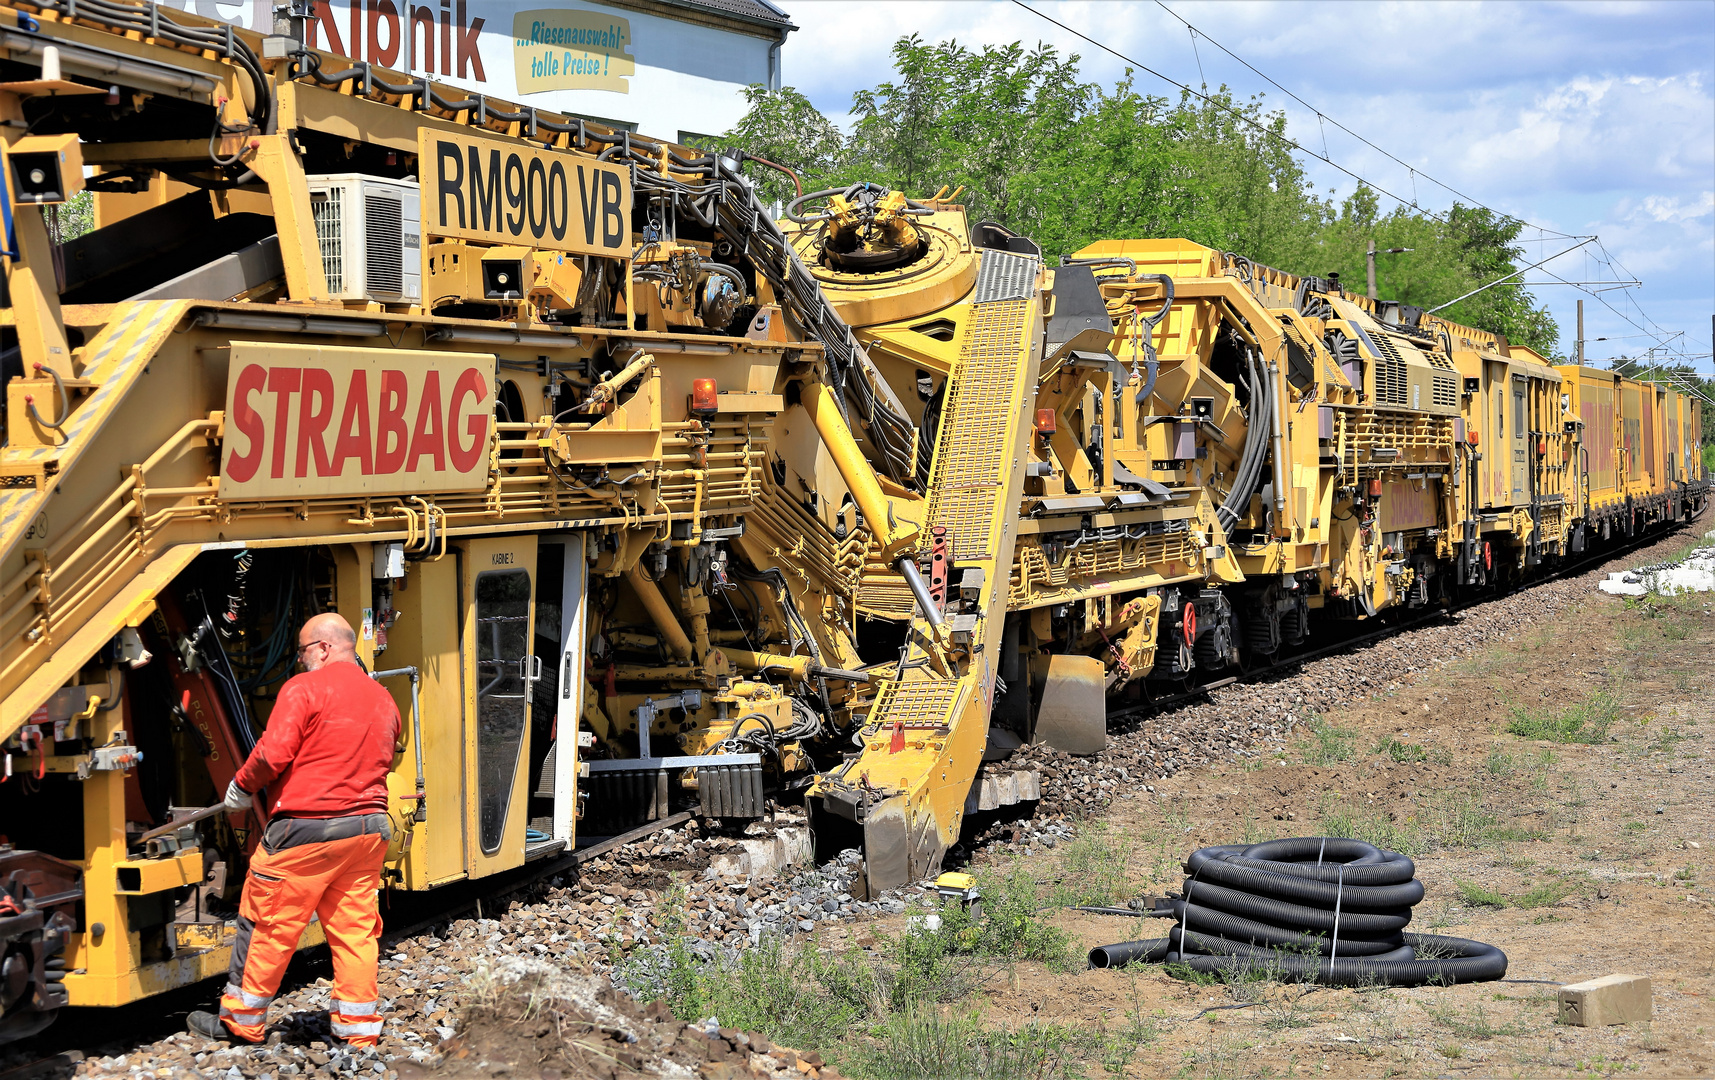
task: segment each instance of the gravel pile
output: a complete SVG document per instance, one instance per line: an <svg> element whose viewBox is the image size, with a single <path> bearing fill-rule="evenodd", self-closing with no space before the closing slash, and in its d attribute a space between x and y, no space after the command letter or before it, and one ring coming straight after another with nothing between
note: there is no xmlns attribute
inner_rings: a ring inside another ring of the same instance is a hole
<svg viewBox="0 0 1715 1080"><path fill-rule="evenodd" d="M735 955L772 935L805 935L824 923L895 914L933 902L931 889L914 885L862 902L854 896L860 854L850 849L820 868L797 865L808 852L802 813L787 810L737 836L710 835L693 823L654 835L512 897L484 902L495 918L461 918L388 946L380 970L385 1030L378 1052L347 1054L328 1034L325 1015L331 986L324 978L281 994L271 1014L277 1025L265 1047L230 1049L184 1034L83 1061L79 1076L213 1077L217 1080L280 1080L296 1076L398 1078L400 1067L476 1068L460 1056L461 1018L490 991L499 971L576 968L602 986L614 977L645 992L662 964L662 936L672 927L689 936L692 952L706 959ZM1314 713L1433 675L1438 667L1517 636L1540 621L1563 616L1588 599L1604 568L1468 608L1440 622L1407 631L1260 682L1221 688L1195 704L1138 720L1112 735L1104 753L1079 759L1042 746L1025 747L991 768L1037 770L1042 796L1027 819L1028 804L1000 812L949 857L1055 848L1075 835L1077 820L1098 814L1114 800L1155 796L1157 784L1216 762L1277 752ZM748 1067L750 1048L718 1031L727 1049L724 1068ZM1628 558L1658 561L1684 542L1670 538ZM662 907L669 890L683 890L671 911Z"/></svg>
<svg viewBox="0 0 1715 1080"><path fill-rule="evenodd" d="M764 853L779 850L781 838L808 837L802 812L782 809L770 823L754 823L739 837L705 835L695 823L665 831L587 863L576 873L550 878L524 893L484 902L494 917L460 918L384 947L379 974L385 1030L377 1050L349 1054L331 1037L326 1018L332 984L326 977L281 993L270 1012L270 1036L265 1046L229 1048L184 1032L119 1054L92 1055L77 1067L77 1076L215 1077L219 1080L283 1080L288 1077L373 1077L398 1080L400 1062L451 1069L463 1018L509 976L573 968L604 985L636 986L646 999L665 962L662 943L669 928L687 937L692 953L703 959L732 958L770 936L804 935L823 923L902 913L912 904L929 904L931 890L915 885L883 894L875 900L857 900L852 891L861 855L849 849L822 867L784 865L769 875ZM754 856L761 872L749 874Z"/></svg>
<svg viewBox="0 0 1715 1080"><path fill-rule="evenodd" d="M757 1077L791 1077L795 1080L838 1080L839 1074L816 1054L775 1045L759 1034L723 1027L714 1016L697 1023L682 1023L660 1002L644 1005L614 989L609 980L557 963L511 956L481 963L471 978L473 999L464 1030L439 1046L437 1075L459 1077L539 1076L547 1080L569 1077L614 1080L639 1076L684 1077L699 1076L714 1080Z"/></svg>

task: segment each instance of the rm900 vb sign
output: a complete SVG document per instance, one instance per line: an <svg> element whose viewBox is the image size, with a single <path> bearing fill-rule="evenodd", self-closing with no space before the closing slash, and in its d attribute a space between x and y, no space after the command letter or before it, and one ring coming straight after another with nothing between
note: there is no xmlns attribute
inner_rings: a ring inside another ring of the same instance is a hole
<svg viewBox="0 0 1715 1080"><path fill-rule="evenodd" d="M630 171L589 159L510 143L425 131L420 134L420 161L427 177L422 189L424 232L435 236L624 258L630 254Z"/></svg>

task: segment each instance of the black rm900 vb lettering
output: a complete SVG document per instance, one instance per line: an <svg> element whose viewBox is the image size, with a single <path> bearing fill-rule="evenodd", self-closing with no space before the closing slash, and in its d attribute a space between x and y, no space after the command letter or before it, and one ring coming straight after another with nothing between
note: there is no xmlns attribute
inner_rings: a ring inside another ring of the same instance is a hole
<svg viewBox="0 0 1715 1080"><path fill-rule="evenodd" d="M564 242L569 229L577 230L572 241L588 248L621 249L624 243L629 208L622 204L623 188L617 174L587 163L523 154L517 151L440 141L436 153L438 221L443 230L456 229L500 235L519 240ZM577 206L573 208L574 186Z"/></svg>

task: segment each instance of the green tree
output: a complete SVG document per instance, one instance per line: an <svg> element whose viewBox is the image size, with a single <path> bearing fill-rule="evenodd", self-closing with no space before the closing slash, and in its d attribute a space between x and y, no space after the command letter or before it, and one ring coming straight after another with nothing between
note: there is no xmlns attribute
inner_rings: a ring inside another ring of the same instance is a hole
<svg viewBox="0 0 1715 1080"><path fill-rule="evenodd" d="M48 221L50 236L55 244L63 244L86 234L94 229L94 194L87 191L80 191L64 203L48 207Z"/></svg>
<svg viewBox="0 0 1715 1080"><path fill-rule="evenodd" d="M1079 57L1042 44L1028 51L1019 43L971 50L952 40L930 45L915 35L898 39L892 50L895 78L853 95L853 131L845 135L795 90L748 90L750 112L720 143L752 151L797 170L807 191L870 180L924 199L944 185L966 188L961 198L973 220L992 220L1034 239L1051 259L1105 238L1181 237L1293 272L1323 276L1337 270L1348 287L1363 288L1366 244L1413 249L1378 263L1380 295L1422 307L1434 307L1518 268L1520 222L1456 203L1443 219L1403 205L1383 214L1375 191L1361 186L1338 205L1317 193L1289 148L1284 111L1268 109L1263 96L1239 101L1224 86L1204 99L1185 92L1177 102L1138 92L1130 70L1110 89L1078 79ZM1559 337L1554 321L1523 285L1508 282L1449 307L1446 315L1554 356ZM775 172L754 171L766 198L790 197L790 185Z"/></svg>
<svg viewBox="0 0 1715 1080"><path fill-rule="evenodd" d="M744 89L749 111L733 129L714 141L722 149L740 149L794 169L804 181L808 191L841 170L847 152L843 133L797 90L788 86L774 92L759 84ZM742 167L746 176L757 183L759 193L766 201L785 201L793 199L795 190L789 179L768 167L747 163Z"/></svg>

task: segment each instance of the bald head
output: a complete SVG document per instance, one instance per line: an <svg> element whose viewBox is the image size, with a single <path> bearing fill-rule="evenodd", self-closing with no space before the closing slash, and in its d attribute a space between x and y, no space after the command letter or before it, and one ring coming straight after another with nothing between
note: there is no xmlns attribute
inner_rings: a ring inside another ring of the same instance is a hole
<svg viewBox="0 0 1715 1080"><path fill-rule="evenodd" d="M329 663L356 661L356 635L349 623L336 612L327 612L313 617L304 624L298 636L299 661L307 671L314 671Z"/></svg>

